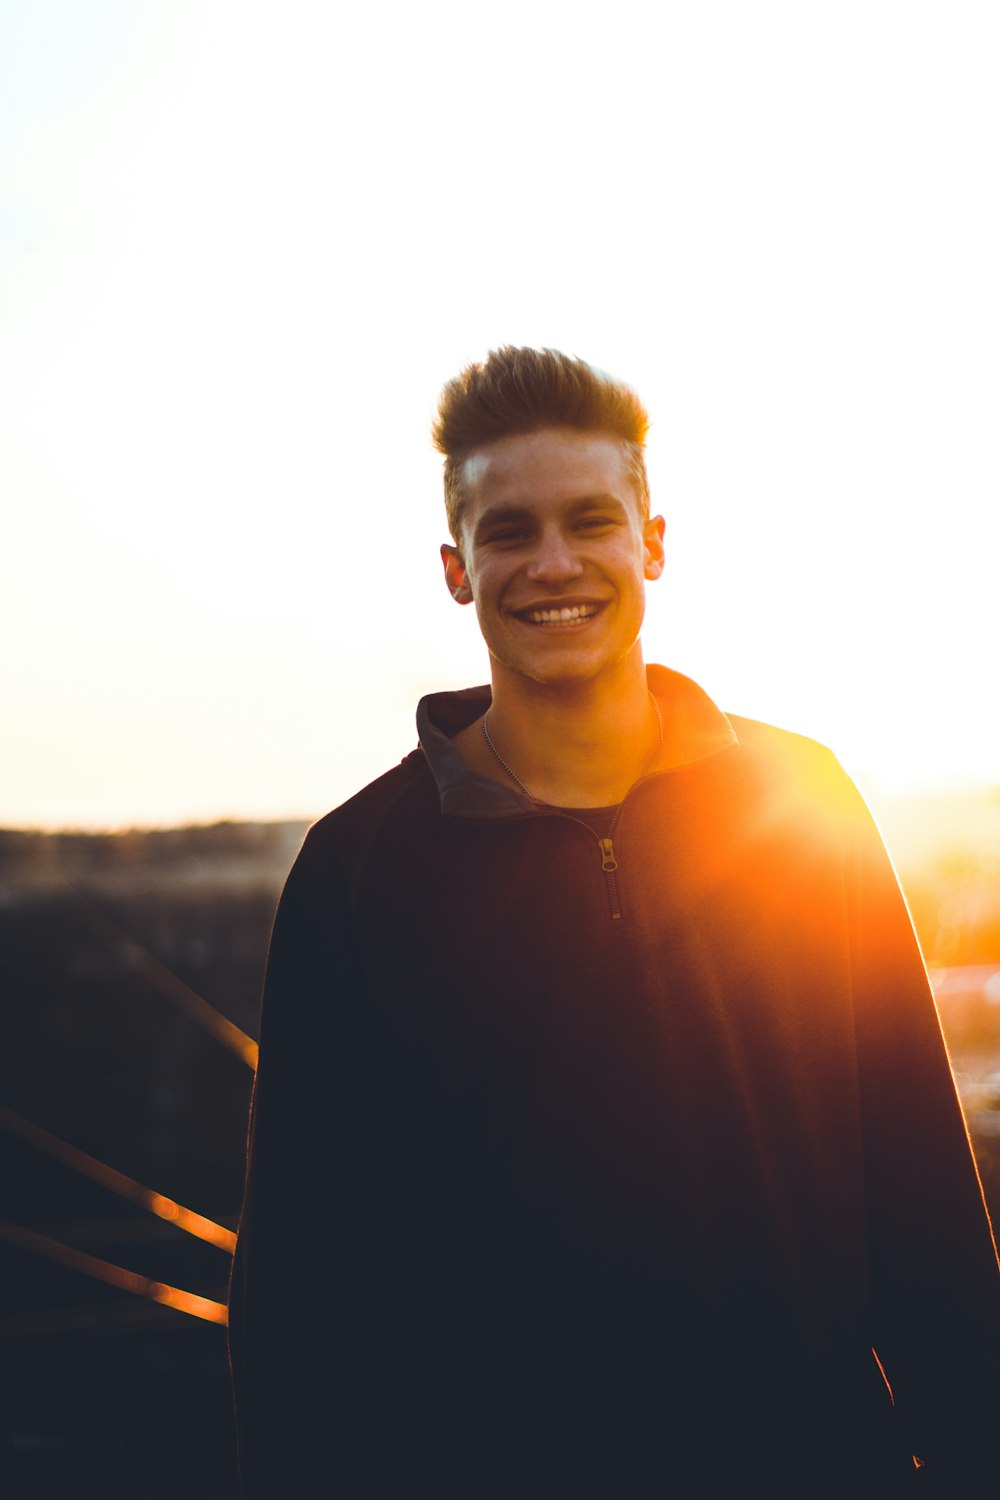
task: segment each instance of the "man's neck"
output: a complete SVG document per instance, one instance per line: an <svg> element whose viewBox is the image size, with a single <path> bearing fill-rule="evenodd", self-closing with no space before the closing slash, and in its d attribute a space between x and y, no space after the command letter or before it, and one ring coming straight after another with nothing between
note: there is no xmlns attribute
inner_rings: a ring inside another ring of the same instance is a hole
<svg viewBox="0 0 1000 1500"><path fill-rule="evenodd" d="M500 763L500 758L534 799L557 806L588 807L609 806L620 802L634 782L654 764L661 739L659 716L650 698L642 658L637 648L613 675L582 683L539 684L493 667L493 703L486 723L493 750L484 737L480 720L461 733L455 740L471 770L510 785L513 779Z"/></svg>

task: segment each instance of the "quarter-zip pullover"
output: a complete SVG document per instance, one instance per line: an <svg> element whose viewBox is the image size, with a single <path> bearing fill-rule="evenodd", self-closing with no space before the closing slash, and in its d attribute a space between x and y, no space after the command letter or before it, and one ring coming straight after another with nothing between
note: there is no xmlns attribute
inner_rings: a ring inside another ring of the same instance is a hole
<svg viewBox="0 0 1000 1500"><path fill-rule="evenodd" d="M1000 1280L991 1233L921 956L892 869L866 807L830 752L812 741L720 712L693 682L659 667L648 670L666 730L658 764L629 791L606 834L466 768L451 738L487 709L488 688L428 697L418 708L420 750L312 828L282 896L269 956L245 1204L232 1288L231 1340L245 1493L460 1497L727 1496L741 1486L771 1496L950 1494L985 1475L1000 1407Z"/></svg>

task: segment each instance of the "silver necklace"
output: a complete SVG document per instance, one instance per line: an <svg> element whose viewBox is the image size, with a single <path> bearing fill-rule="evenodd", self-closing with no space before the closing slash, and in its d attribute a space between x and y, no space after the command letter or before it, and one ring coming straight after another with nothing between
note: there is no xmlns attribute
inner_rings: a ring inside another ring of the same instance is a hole
<svg viewBox="0 0 1000 1500"><path fill-rule="evenodd" d="M498 751L489 734L487 722L490 710L488 709L481 720L483 737L488 748L500 766L530 801L536 800L522 781ZM649 691L648 696L653 706L658 724L659 742L650 763L654 763L662 750L663 742L663 724L661 711L654 695Z"/></svg>

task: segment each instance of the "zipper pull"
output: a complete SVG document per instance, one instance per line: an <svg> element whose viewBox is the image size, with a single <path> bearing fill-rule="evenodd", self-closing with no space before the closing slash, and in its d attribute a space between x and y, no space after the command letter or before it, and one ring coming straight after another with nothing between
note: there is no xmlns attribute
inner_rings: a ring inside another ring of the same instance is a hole
<svg viewBox="0 0 1000 1500"><path fill-rule="evenodd" d="M602 838L598 840L600 846L602 858L602 869L606 872L611 873L617 870L618 866L614 852L611 838Z"/></svg>

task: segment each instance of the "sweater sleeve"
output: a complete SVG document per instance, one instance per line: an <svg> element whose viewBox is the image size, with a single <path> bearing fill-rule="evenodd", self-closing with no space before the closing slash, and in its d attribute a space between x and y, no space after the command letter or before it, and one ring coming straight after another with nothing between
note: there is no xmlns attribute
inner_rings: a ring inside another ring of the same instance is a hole
<svg viewBox="0 0 1000 1500"><path fill-rule="evenodd" d="M996 1434L1000 1427L1000 1278L994 1241L934 1002L909 914L881 839L859 797L854 818L856 837L848 884L868 1211L873 1341L912 1452L924 1469L920 1477L928 1495L959 1495L961 1484L983 1479L994 1470Z"/></svg>
<svg viewBox="0 0 1000 1500"><path fill-rule="evenodd" d="M331 1482L328 1493L363 1493L348 1477L363 1461L367 1444L365 1388L370 1384L375 1332L369 1316L373 1290L378 1285L376 1211L378 1135L364 988L352 935L348 900L322 837L313 829L289 877L275 919L264 986L259 1063L252 1104L245 1194L231 1287L229 1335L241 1476L246 1499L314 1493L317 1477L338 1471L346 1478L342 1491Z"/></svg>

